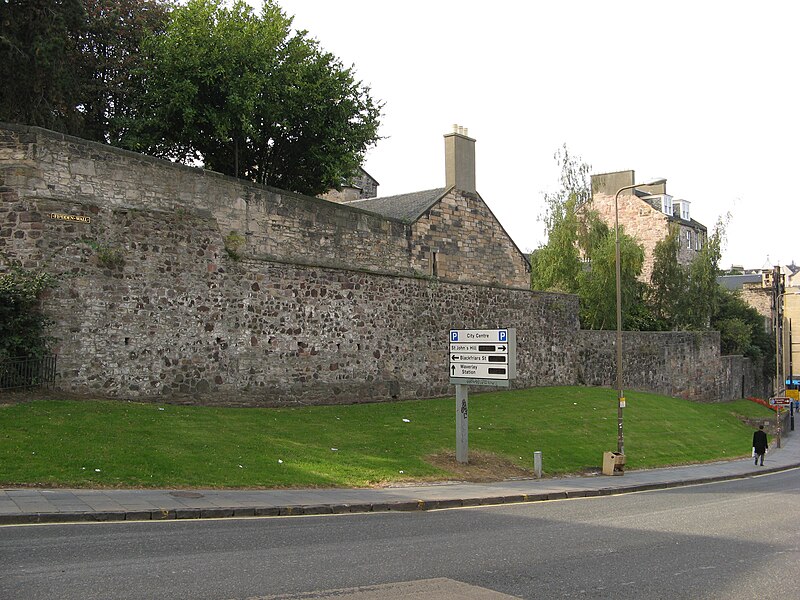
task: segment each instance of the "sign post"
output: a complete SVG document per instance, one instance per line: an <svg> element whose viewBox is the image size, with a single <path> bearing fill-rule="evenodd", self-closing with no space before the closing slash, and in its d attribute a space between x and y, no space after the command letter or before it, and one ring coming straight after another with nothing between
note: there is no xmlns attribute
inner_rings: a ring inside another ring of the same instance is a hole
<svg viewBox="0 0 800 600"><path fill-rule="evenodd" d="M458 463L463 464L468 463L468 385L456 384L456 426L457 424L456 434L457 438L456 443L456 459Z"/></svg>
<svg viewBox="0 0 800 600"><path fill-rule="evenodd" d="M461 464L468 464L468 385L477 385L509 387L511 379L516 378L516 329L481 329L477 330L449 330L449 368L450 383L456 385L456 461Z"/></svg>
<svg viewBox="0 0 800 600"><path fill-rule="evenodd" d="M781 413L781 407L791 405L791 398L787 397L771 397L769 403L776 407L776 429L777 433L776 438L776 444L777 448L781 448L781 435L782 431L780 415Z"/></svg>

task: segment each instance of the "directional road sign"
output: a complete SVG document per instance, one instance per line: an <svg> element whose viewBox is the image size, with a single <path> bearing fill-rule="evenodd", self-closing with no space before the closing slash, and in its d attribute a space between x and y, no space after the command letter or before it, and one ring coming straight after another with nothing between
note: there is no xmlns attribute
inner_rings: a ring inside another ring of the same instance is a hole
<svg viewBox="0 0 800 600"><path fill-rule="evenodd" d="M510 380L516 376L515 329L480 329L478 330L450 330L449 339L449 370L450 382L454 384L508 386Z"/></svg>
<svg viewBox="0 0 800 600"><path fill-rule="evenodd" d="M791 402L791 398L787 397L773 397L769 399L770 405L784 406L788 406Z"/></svg>

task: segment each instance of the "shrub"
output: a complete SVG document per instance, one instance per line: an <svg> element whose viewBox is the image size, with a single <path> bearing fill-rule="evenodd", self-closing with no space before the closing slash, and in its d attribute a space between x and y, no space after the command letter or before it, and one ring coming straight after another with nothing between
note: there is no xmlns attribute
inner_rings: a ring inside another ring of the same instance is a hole
<svg viewBox="0 0 800 600"><path fill-rule="evenodd" d="M40 357L48 353L51 340L45 333L49 320L41 310L41 298L45 291L55 286L56 281L53 276L45 272L26 270L18 266L13 266L8 270L0 274L0 358L33 356Z"/></svg>

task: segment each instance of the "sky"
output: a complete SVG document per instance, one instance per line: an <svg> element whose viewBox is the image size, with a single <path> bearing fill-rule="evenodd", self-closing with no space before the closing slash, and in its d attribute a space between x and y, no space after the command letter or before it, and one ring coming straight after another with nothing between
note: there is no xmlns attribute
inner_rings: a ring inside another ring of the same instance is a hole
<svg viewBox="0 0 800 600"><path fill-rule="evenodd" d="M379 196L444 187L444 136L458 123L476 140L476 189L522 251L532 250L546 241L541 220L544 193L558 189L559 168L553 155L564 145L598 173L633 169L639 182L666 177L668 194L691 201L691 216L712 230L720 219L730 215L720 268L734 264L757 268L800 261L795 234L800 215L796 175L800 160L799 80L800 3L788 1L610 1L552 0L540 1L406 0L397 3L368 0L277 0L297 28L305 30L346 65L355 67L356 77L370 87L372 97L384 101L380 141L366 153L364 169L380 182Z"/></svg>

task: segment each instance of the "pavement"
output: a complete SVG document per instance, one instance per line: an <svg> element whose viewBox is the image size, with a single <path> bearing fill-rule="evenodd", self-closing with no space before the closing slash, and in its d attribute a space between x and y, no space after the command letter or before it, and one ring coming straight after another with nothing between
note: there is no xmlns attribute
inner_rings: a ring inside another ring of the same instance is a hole
<svg viewBox="0 0 800 600"><path fill-rule="evenodd" d="M513 480L489 483L468 483L458 482L396 487L347 489L271 489L265 490L161 489L49 489L27 487L0 489L0 525L50 523L281 516L397 511L414 511L527 502L619 494L730 480L783 471L800 467L800 435L784 435L781 448L771 447L762 466L754 466L752 458L745 458L685 466L640 470L629 470L616 476L594 475ZM543 458L546 468L546 451Z"/></svg>

